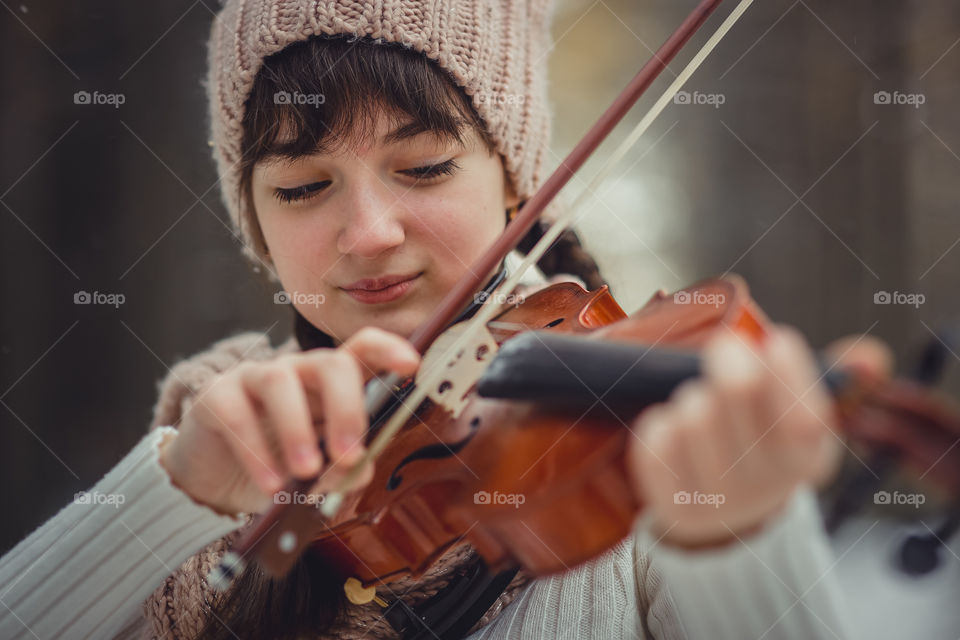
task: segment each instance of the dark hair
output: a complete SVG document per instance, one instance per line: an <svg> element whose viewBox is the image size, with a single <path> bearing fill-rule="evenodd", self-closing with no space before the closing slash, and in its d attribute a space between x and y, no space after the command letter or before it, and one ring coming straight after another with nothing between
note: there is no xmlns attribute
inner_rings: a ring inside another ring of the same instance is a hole
<svg viewBox="0 0 960 640"><path fill-rule="evenodd" d="M426 132L443 139L464 143L463 133L466 126L476 131L489 152L495 153L494 143L464 93L459 90L444 70L421 54L397 44L374 42L368 39L320 36L290 45L277 54L267 58L256 78L245 107L239 187L243 210L253 218L248 221L254 249L260 252L265 248L261 230L255 214L251 189L253 169L259 161L273 157L292 161L317 152L332 152L373 135L377 117L381 113L391 119L393 125L409 122L401 131L401 137ZM313 101L301 102L286 98L296 94L313 97Z"/></svg>
<svg viewBox="0 0 960 640"><path fill-rule="evenodd" d="M492 154L496 148L469 99L443 69L421 54L398 45L341 37L317 36L289 46L264 60L245 105L239 187L243 209L255 218L247 223L258 252L264 249L262 233L255 217L251 188L253 168L262 159L274 156L291 160L352 141L371 133L377 113L370 100L397 123L408 121L407 133L431 132L440 137L463 141L464 126L473 128ZM215 598L200 637L206 640L234 638L239 629L245 638L294 639L304 635L321 635L337 622L344 608L343 578L308 550L284 579L272 579L253 565L240 574L226 594ZM603 283L595 264L571 231L562 236L540 263L546 274L565 272L580 276L591 288ZM300 345L330 346L329 337L313 327L297 327ZM275 99L282 92L324 96L324 100L307 103ZM544 231L538 224L525 239L522 250L528 250Z"/></svg>

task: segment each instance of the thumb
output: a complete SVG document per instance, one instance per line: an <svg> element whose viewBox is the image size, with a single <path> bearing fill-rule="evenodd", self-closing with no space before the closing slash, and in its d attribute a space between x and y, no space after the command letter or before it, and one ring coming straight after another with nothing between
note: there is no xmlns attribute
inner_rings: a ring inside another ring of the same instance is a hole
<svg viewBox="0 0 960 640"><path fill-rule="evenodd" d="M880 340L871 336L859 335L851 335L836 340L828 345L823 352L825 364L840 369L854 369L862 371L870 376L885 379L892 375L894 362L893 352L887 344Z"/></svg>

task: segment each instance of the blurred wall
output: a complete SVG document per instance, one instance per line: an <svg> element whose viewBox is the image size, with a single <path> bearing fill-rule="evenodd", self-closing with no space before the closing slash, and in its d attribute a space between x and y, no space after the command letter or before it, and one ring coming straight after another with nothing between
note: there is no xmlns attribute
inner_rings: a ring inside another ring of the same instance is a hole
<svg viewBox="0 0 960 640"><path fill-rule="evenodd" d="M262 329L277 343L290 333L289 309L272 304L272 290L245 266L227 224L208 148L201 80L214 0L136 5L118 2L5 4L0 11L0 253L2 257L0 353L1 504L0 549L8 548L100 477L144 434L158 383L173 363L234 332ZM870 332L891 342L903 360L937 328L958 318L953 276L960 260L960 221L955 214L960 170L960 128L954 115L960 99L955 78L960 67L960 6L948 1L766 0L756 3L687 86L686 104L672 104L581 212L579 227L625 309L636 309L658 288L674 290L701 278L733 270L748 279L754 296L773 319L799 326L817 347L844 334ZM551 65L556 164L693 6L688 0L567 0L558 8ZM700 34L612 137L620 140L707 36ZM124 296L119 306L74 304L79 292ZM566 194L572 198L600 166L592 160ZM924 296L922 304L874 304L882 291L915 301ZM106 95L104 104L77 104L76 92Z"/></svg>

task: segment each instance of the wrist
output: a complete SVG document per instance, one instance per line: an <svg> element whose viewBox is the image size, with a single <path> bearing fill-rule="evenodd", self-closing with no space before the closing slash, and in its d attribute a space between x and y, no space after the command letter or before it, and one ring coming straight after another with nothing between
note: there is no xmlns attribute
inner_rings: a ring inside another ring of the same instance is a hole
<svg viewBox="0 0 960 640"><path fill-rule="evenodd" d="M665 526L655 518L652 525L654 536L670 546L690 551L715 549L730 545L736 541L751 537L759 533L782 513L788 501L786 498L776 504L774 508L765 510L760 514L752 514L748 517L738 518L727 516L710 523L704 522L700 524L678 522Z"/></svg>
<svg viewBox="0 0 960 640"><path fill-rule="evenodd" d="M178 480L177 476L174 470L174 466L171 462L169 454L169 447L176 438L177 434L168 434L158 443L158 462L160 466L164 471L172 484L176 488L189 496L192 500L197 501L183 486Z"/></svg>
<svg viewBox="0 0 960 640"><path fill-rule="evenodd" d="M187 489L182 482L178 480L177 466L172 458L170 453L171 447L178 434L169 434L162 439L158 446L158 462L160 466L165 472L170 481L171 485L191 499L197 505L204 506L214 511L219 515L234 517L240 513L240 510L236 510L209 502L200 498Z"/></svg>

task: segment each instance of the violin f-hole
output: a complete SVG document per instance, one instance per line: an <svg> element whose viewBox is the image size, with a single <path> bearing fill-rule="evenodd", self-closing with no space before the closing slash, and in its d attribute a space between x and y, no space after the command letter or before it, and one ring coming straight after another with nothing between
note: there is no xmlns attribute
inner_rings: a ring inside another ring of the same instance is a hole
<svg viewBox="0 0 960 640"><path fill-rule="evenodd" d="M404 458L395 468L388 479L386 487L388 491L394 491L401 483L404 478L400 474L401 469L413 461L431 459L443 459L456 455L470 442L477 433L480 422L480 417L473 417L469 423L470 433L462 439L452 444L442 443L425 446L413 452Z"/></svg>

